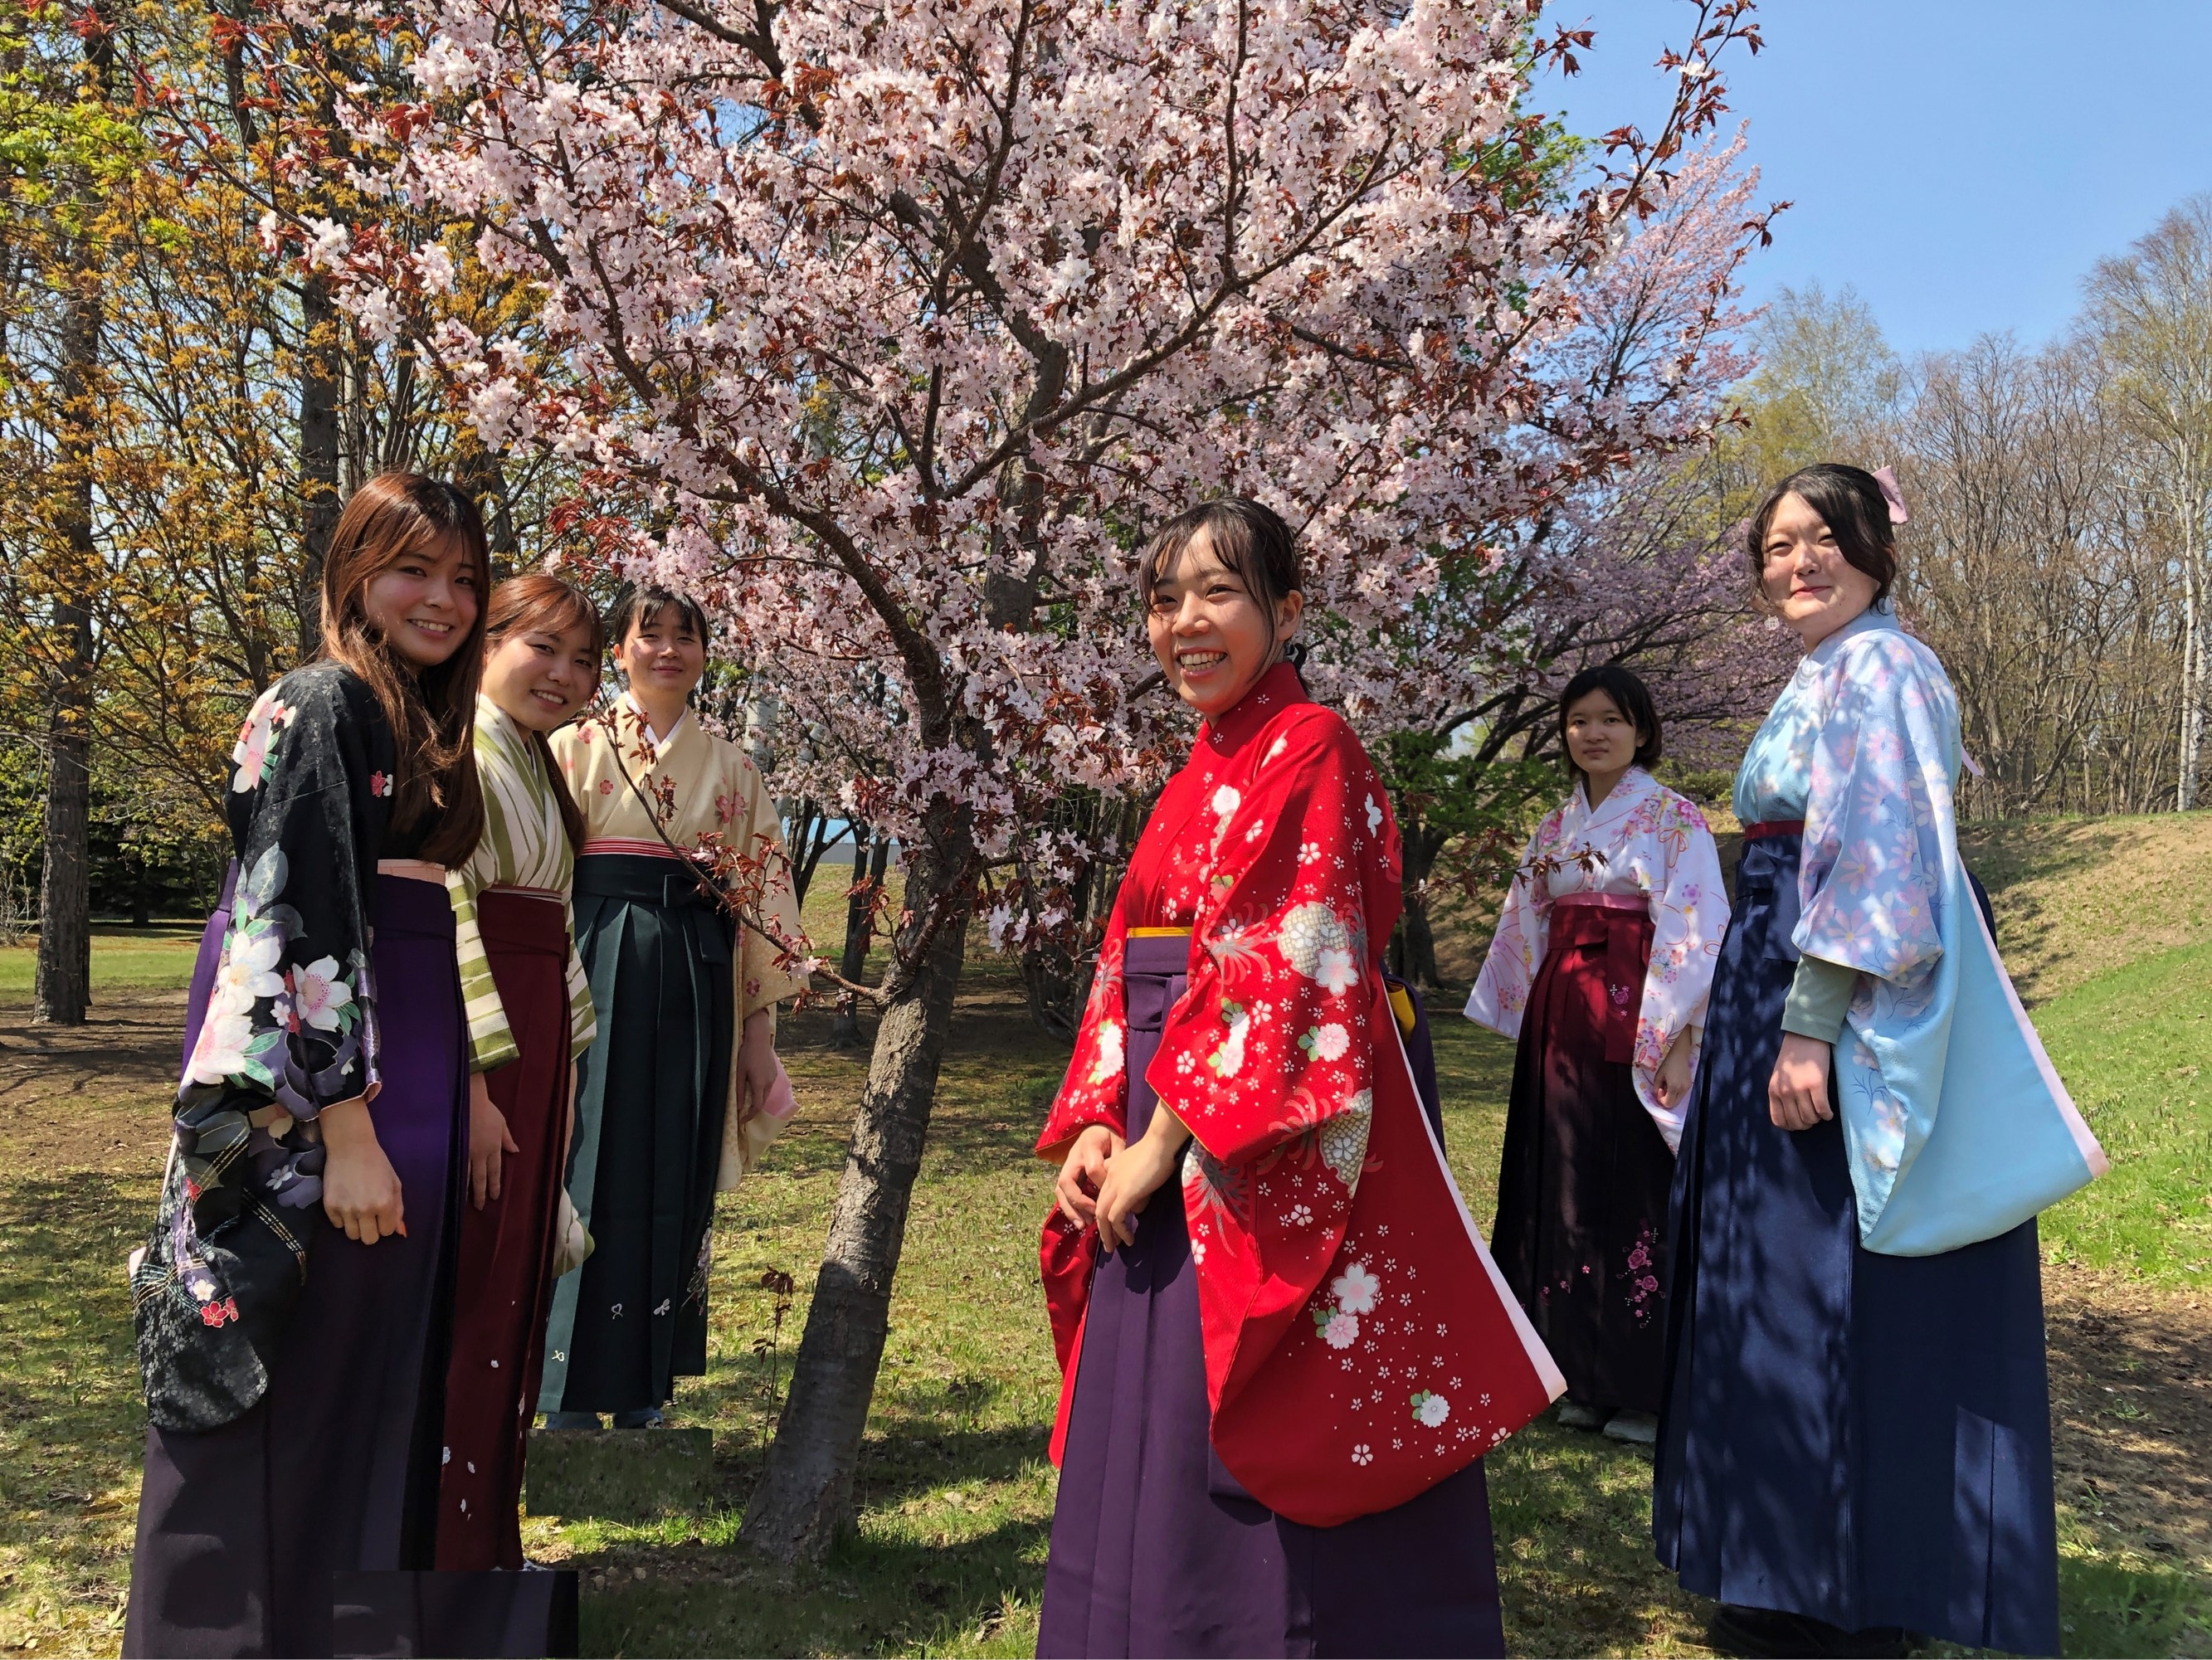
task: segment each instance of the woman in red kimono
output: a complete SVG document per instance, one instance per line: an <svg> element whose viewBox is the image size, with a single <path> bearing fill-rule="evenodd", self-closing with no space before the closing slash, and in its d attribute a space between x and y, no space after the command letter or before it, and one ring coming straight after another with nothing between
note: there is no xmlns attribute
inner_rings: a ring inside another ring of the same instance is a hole
<svg viewBox="0 0 2212 1660"><path fill-rule="evenodd" d="M1285 654L1304 605L1291 532L1266 507L1233 498L1189 509L1159 532L1141 565L1150 636L1167 683L1205 718L1190 761L1162 792L1116 899L1071 1067L1038 1146L1063 1167L1042 1258L1065 1379L1054 1449L1061 1473L1039 1632L1040 1655L1497 1654L1504 1651L1481 1455L1542 1409L1565 1384L1498 1276L1453 1184L1422 1098L1434 1098L1433 1070L1417 1005L1395 1006L1379 964L1401 903L1399 844L1383 785L1346 722L1308 698Z"/></svg>

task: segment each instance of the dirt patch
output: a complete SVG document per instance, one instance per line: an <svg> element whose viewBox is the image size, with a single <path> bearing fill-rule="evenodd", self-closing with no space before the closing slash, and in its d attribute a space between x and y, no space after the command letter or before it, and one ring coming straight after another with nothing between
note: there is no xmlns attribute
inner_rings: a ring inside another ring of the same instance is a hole
<svg viewBox="0 0 2212 1660"><path fill-rule="evenodd" d="M2199 1292L2155 1289L2111 1275L2056 1268L2046 1271L2045 1291L2057 1499L2111 1546L2204 1573L2212 1571L2212 1297Z"/></svg>
<svg viewBox="0 0 2212 1660"><path fill-rule="evenodd" d="M145 1158L158 1162L165 1152L169 1098L175 1086L186 1000L181 991L104 992L91 1018L82 1026L33 1025L27 1004L0 1005L0 1147L13 1166L29 1159L46 1168L134 1168Z"/></svg>

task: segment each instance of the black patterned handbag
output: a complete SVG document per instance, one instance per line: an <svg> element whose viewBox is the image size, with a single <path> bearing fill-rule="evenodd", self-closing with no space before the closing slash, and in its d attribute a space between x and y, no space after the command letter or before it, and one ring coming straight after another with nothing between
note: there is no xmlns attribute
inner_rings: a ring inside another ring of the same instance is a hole
<svg viewBox="0 0 2212 1660"><path fill-rule="evenodd" d="M318 1224L322 1149L285 1145L303 1136L286 1116L270 1109L269 1126L233 1107L213 1105L179 1112L154 1232L131 1268L135 1325L149 1418L164 1431L205 1431L231 1422L250 1410L266 1391L279 1346L306 1281L309 1231Z"/></svg>

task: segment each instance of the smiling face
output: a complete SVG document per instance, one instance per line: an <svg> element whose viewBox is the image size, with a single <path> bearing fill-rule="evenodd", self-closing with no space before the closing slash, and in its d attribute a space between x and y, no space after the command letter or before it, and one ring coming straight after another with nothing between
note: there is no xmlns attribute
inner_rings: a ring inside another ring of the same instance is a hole
<svg viewBox="0 0 2212 1660"><path fill-rule="evenodd" d="M422 540L367 580L361 590L361 611L398 655L417 672L439 666L451 658L474 626L482 602L482 575L465 539L457 535Z"/></svg>
<svg viewBox="0 0 2212 1660"><path fill-rule="evenodd" d="M1149 596L1147 633L1165 680L1181 698L1206 717L1217 716L1234 707L1276 660L1281 646L1294 635L1303 608L1303 596L1295 591L1284 598L1271 617L1244 581L1216 555L1207 532L1200 528L1172 561L1164 565Z"/></svg>
<svg viewBox="0 0 2212 1660"><path fill-rule="evenodd" d="M1875 578L1850 563L1828 523L1801 497L1793 494L1783 497L1771 516L1762 544L1761 588L1766 599L1808 650L1867 611L1873 603L1879 587Z"/></svg>
<svg viewBox="0 0 2212 1660"><path fill-rule="evenodd" d="M656 700L679 702L687 698L703 674L706 645L682 606L665 605L633 623L617 648L617 660L633 691Z"/></svg>
<svg viewBox="0 0 2212 1660"><path fill-rule="evenodd" d="M1586 693L1568 706L1562 722L1570 757L1585 776L1593 793L1602 794L1632 763L1644 737L1609 695L1602 690Z"/></svg>
<svg viewBox="0 0 2212 1660"><path fill-rule="evenodd" d="M580 623L564 630L518 628L488 642L482 692L526 729L549 733L562 724L589 702L598 686L599 666L590 626Z"/></svg>

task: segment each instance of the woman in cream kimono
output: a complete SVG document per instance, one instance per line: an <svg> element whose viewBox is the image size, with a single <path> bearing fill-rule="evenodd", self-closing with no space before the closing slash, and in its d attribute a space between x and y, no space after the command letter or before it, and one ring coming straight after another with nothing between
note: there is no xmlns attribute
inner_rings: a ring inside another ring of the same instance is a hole
<svg viewBox="0 0 2212 1660"><path fill-rule="evenodd" d="M609 628L629 689L607 714L563 730L552 742L568 787L586 818L586 839L574 871L577 939L599 1019L598 1038L581 1060L568 1190L597 1249L555 1288L539 1406L554 1428L596 1426L603 1412L620 1428L657 1425L676 1377L704 1373L713 1199L732 1185L792 1111L791 1089L774 1052L774 1005L803 988L769 941L732 919L703 854L712 845L734 848L768 865L758 914L787 939L799 935L798 915L773 801L756 766L736 745L706 733L687 708L703 671L708 629L696 605L666 592L642 587L624 593Z"/></svg>
<svg viewBox="0 0 2212 1660"><path fill-rule="evenodd" d="M1560 1422L1646 1444L1654 1438L1662 1387L1668 1191L1707 995L1729 913L1714 841L1695 805L1657 783L1647 769L1660 755L1662 727L1647 689L1630 671L1604 665L1576 675L1559 699L1559 738L1577 789L1539 825L1510 889L1490 953L1465 1011L1468 1018L1518 1040L1499 1183L1494 1248L1499 1266L1569 1383Z"/></svg>

